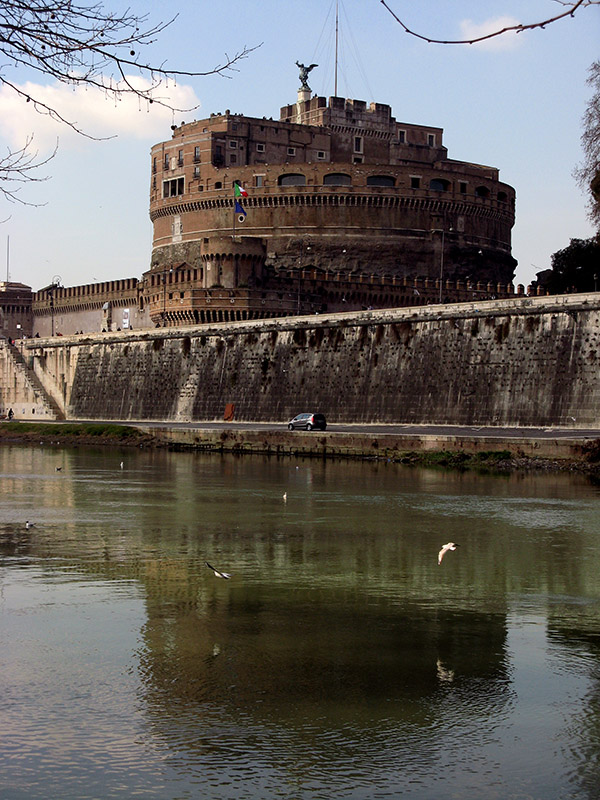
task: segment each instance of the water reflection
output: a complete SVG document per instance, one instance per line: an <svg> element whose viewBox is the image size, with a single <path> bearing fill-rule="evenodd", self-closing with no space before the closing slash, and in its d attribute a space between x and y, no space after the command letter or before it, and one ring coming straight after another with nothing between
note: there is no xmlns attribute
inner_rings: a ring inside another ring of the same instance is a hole
<svg viewBox="0 0 600 800"><path fill-rule="evenodd" d="M598 489L582 476L515 475L498 477L409 469L398 465L225 458L152 452L0 448L0 576L4 698L0 701L8 732L0 797L215 797L363 798L383 796L592 798L599 781L599 662ZM439 544L452 539L462 546L437 565ZM204 565L205 559L234 574L230 581L218 580ZM24 519L36 519L36 528L26 532Z"/></svg>

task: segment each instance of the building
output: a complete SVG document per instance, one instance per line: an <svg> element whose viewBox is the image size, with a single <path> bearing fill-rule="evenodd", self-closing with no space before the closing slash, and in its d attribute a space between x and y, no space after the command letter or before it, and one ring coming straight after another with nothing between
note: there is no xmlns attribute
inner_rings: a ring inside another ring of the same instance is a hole
<svg viewBox="0 0 600 800"><path fill-rule="evenodd" d="M282 107L279 120L249 117L227 111L201 120L172 126L172 137L151 148L150 218L153 224L153 248L150 269L138 277L66 288L54 283L34 293L20 284L4 284L0 290L2 332L7 336L34 335L46 336L232 321L294 315L510 297L516 262L511 254L511 233L515 212L515 189L500 181L497 168L448 159L441 128L397 122L389 105L335 97L313 97L304 79L296 103Z"/></svg>
<svg viewBox="0 0 600 800"><path fill-rule="evenodd" d="M415 280L430 290L426 302L460 299L460 289L471 285L493 295L511 293L516 262L511 255L511 234L515 211L515 189L501 182L496 168L448 159L441 128L397 122L388 105L338 98L311 97L310 89L300 88L297 102L282 108L279 120L247 117L227 111L199 121L173 126L172 138L151 149L150 215L153 225L153 252L150 270L143 275L143 292L151 319L157 325L195 324L213 320L241 319L366 307L405 305L407 299L428 295L413 292ZM247 192L248 197L235 197L236 183Z"/></svg>

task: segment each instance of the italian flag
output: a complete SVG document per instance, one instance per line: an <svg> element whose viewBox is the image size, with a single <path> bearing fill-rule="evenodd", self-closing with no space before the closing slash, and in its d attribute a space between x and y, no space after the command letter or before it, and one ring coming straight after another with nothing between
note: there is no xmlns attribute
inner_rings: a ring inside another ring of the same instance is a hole
<svg viewBox="0 0 600 800"><path fill-rule="evenodd" d="M238 183L234 183L234 191L235 197L247 197L248 195L247 191Z"/></svg>

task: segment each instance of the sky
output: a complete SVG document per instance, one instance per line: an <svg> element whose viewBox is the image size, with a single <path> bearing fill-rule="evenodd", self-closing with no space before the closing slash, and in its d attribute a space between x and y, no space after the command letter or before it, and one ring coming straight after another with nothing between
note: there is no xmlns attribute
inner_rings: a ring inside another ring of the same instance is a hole
<svg viewBox="0 0 600 800"><path fill-rule="evenodd" d="M127 8L154 23L176 18L144 54L150 62L185 71L207 72L245 47L254 49L227 78L215 75L182 79L162 86L158 93L178 108L196 110L175 112L131 98L118 103L95 91L63 86L31 70L0 67L2 74L34 96L48 101L89 135L84 137L40 114L5 87L0 87L0 154L21 147L30 136L40 159L57 153L38 174L43 180L23 187L19 196L31 206L0 199L0 276L39 289L58 279L63 287L140 276L150 265L152 232L148 214L151 145L171 138L170 126L224 111L277 119L281 107L296 101L299 79L296 61L319 64L308 76L312 91L327 97L335 95L335 0L230 0L225 4L207 0L181 0L177 3L107 0L105 8L121 12ZM571 174L581 160L581 121L592 90L586 83L589 66L600 57L600 5L581 9L573 16L537 30L505 35L479 45L437 45L421 41L405 33L379 0L339 0L338 96L389 104L397 121L442 127L449 158L498 167L501 180L516 188L517 208L512 240L514 257L518 260L515 283L529 284L539 271L551 267L551 255L575 238L588 238L593 232L586 213L587 198ZM387 0L387 4L412 30L443 39L465 38L491 27L541 21L562 11L556 0L419 0Z"/></svg>

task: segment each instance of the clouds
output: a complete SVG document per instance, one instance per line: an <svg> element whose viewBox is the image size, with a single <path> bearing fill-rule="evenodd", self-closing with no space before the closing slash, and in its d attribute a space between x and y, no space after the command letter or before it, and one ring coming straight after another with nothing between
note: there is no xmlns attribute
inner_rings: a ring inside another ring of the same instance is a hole
<svg viewBox="0 0 600 800"><path fill-rule="evenodd" d="M128 94L115 98L100 91L82 86L73 86L57 83L46 85L28 82L18 85L18 89L25 95L53 109L61 116L87 135L94 138L106 138L114 136L124 136L138 140L162 138L172 121L172 112L157 102L150 104L132 94ZM34 102L28 102L8 86L4 85L0 88L0 134L12 148L21 147L28 136L34 135L36 147L41 151L53 149L59 137L61 149L80 147L85 140L71 128L53 118L50 114L36 111ZM191 109L201 104L191 87L172 83L160 86L153 94L155 99L181 109ZM147 80L138 76L130 76L127 80L137 88L146 89L151 85Z"/></svg>
<svg viewBox="0 0 600 800"><path fill-rule="evenodd" d="M509 16L502 16L493 18L477 23L469 19L462 20L460 24L461 37L470 41L486 36L501 30L519 25L519 20ZM507 32L473 45L481 50L496 51L504 51L513 49L521 44L522 38L516 31L507 31Z"/></svg>

